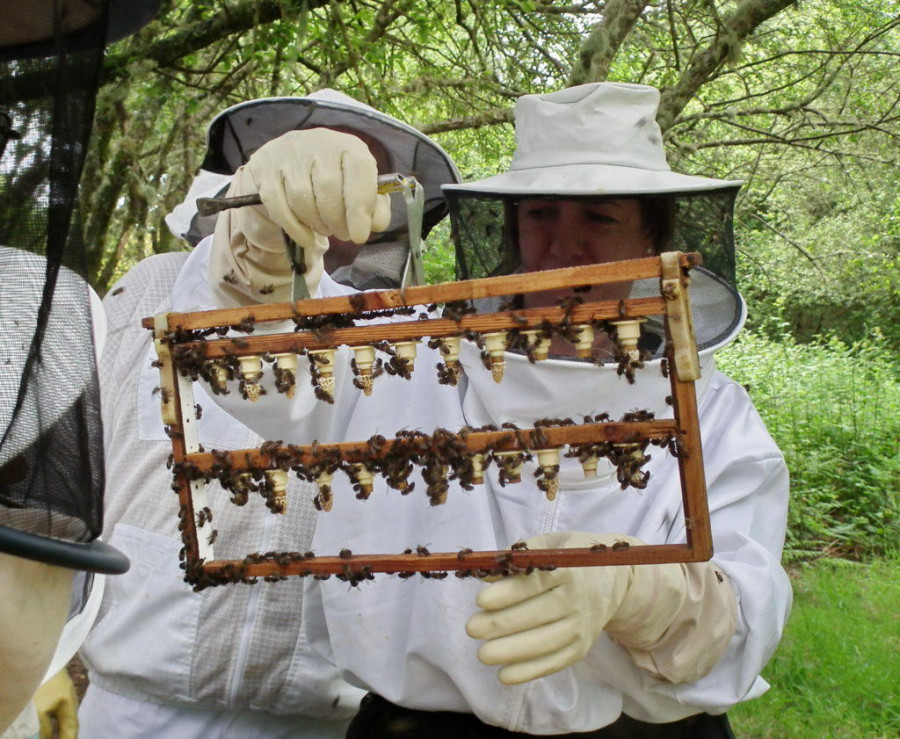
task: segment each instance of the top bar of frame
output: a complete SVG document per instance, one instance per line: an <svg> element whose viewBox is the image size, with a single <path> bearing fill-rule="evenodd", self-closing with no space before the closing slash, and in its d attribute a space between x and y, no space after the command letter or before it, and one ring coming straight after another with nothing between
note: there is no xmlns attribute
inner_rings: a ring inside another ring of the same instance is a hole
<svg viewBox="0 0 900 739"><path fill-rule="evenodd" d="M255 322L288 320L297 315L309 316L336 313L355 313L393 308L468 300L542 291L584 285L595 285L647 278L659 278L662 274L660 257L648 257L640 259L503 276L398 289L363 292L348 296L298 301L294 303L265 304L191 313L167 313L166 330L193 330L240 324L251 313ZM679 253L681 268L688 269L700 265L702 257L697 253ZM156 325L153 317L143 319L142 326L153 331Z"/></svg>

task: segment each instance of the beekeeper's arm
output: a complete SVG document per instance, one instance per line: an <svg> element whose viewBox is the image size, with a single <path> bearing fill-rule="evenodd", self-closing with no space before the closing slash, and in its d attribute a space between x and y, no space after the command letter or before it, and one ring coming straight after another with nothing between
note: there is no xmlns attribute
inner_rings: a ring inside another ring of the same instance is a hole
<svg viewBox="0 0 900 739"><path fill-rule="evenodd" d="M0 732L8 727L30 701L44 677L52 658L69 613L72 581L76 571L10 555L0 553L0 622Z"/></svg>
<svg viewBox="0 0 900 739"><path fill-rule="evenodd" d="M705 563L566 568L505 578L484 588L476 600L481 610L469 619L466 630L474 638L485 640L478 653L480 661L490 665L502 665L498 677L505 685L523 683L559 671L585 657L596 639L604 631L628 650L637 665L653 675L673 683L692 682L707 674L726 651L737 626L736 595L726 576L711 562ZM556 532L526 540L530 548L556 548L589 547L597 543L610 546L619 541L641 544L640 540L622 535Z"/></svg>
<svg viewBox="0 0 900 739"><path fill-rule="evenodd" d="M315 295L324 267L323 260L329 236L364 244L372 232L386 229L390 221L390 195L377 193L377 164L364 142L355 136L322 128L287 132L259 148L237 172L227 193L229 197L259 193L264 205L225 210L218 218L209 264L209 280L215 302L223 308L262 302L283 302L289 300L293 276L286 252L283 231L305 250L305 279L311 295Z"/></svg>

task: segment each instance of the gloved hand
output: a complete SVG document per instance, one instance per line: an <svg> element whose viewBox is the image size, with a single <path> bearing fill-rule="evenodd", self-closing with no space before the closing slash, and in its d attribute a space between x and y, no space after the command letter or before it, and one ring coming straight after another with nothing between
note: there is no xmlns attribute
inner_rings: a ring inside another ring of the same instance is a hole
<svg viewBox="0 0 900 739"><path fill-rule="evenodd" d="M506 577L484 588L476 599L481 610L470 618L465 629L471 637L485 641L477 654L484 665L503 665L497 677L506 685L519 684L560 671L585 657L603 630L628 650L637 665L655 676L673 682L693 682L708 673L724 653L736 628L736 598L729 582L710 562L686 565L674 564L562 568ZM531 538L526 542L531 549L588 547L600 543L610 546L622 540L637 546L642 541L625 535L557 532Z"/></svg>
<svg viewBox="0 0 900 739"><path fill-rule="evenodd" d="M53 726L52 719L56 718L59 739L78 739L78 701L74 684L65 668L40 686L33 699L40 723L40 739L49 739L53 734Z"/></svg>
<svg viewBox="0 0 900 739"><path fill-rule="evenodd" d="M286 133L260 147L236 173L227 194L231 196L259 193L264 205L223 210L218 219L210 258L209 277L214 297L222 307L260 302L280 302L289 300L293 276L285 248L282 230L305 249L306 272L305 277L310 295L314 295L323 271L323 256L328 247L328 236L363 244L373 232L384 230L390 223L390 195L377 193L377 164L365 143L356 136L321 128Z"/></svg>

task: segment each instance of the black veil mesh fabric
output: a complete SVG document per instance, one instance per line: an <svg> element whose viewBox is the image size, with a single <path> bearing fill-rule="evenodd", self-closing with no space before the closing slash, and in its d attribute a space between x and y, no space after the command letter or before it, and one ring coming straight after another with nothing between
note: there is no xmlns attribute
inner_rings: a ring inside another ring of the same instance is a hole
<svg viewBox="0 0 900 739"><path fill-rule="evenodd" d="M0 527L69 543L90 543L101 533L103 476L102 435L89 292L84 276L85 258L77 214L77 189L90 132L107 28L106 17L77 35L77 43L60 36L51 45L52 55L16 59L16 50L0 50L0 117L2 153L0 160L0 345Z"/></svg>
<svg viewBox="0 0 900 739"><path fill-rule="evenodd" d="M735 331L743 318L743 303L735 287L735 254L733 228L733 211L737 187L707 192L652 197L668 210L664 251L701 252L704 266L692 270L691 300L694 326L699 350L717 346ZM518 196L455 191L446 191L450 209L458 280L512 274L520 269L521 261L517 246L513 216L518 203ZM658 280L640 280L632 284L630 297L658 295ZM644 330L663 336L661 320L650 318ZM653 346L663 347L659 342L649 342Z"/></svg>

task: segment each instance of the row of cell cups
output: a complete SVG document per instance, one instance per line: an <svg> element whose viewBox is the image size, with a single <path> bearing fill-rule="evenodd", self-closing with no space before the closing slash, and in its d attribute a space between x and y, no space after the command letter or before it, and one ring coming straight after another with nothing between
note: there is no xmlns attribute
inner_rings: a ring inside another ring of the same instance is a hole
<svg viewBox="0 0 900 739"><path fill-rule="evenodd" d="M534 450L540 472L536 473L538 486L550 501L555 499L559 485L557 476L559 469L560 451L557 447ZM285 513L287 506L288 471L282 469L264 470L269 481L271 508L274 513ZM527 453L520 450L493 452L506 483L520 483L522 470ZM364 463L349 464L347 473L351 481L359 491L356 497L366 500L374 489L374 472ZM331 488L334 476L331 472L322 471L315 479L317 490L316 507L324 511L330 511L332 506ZM472 474L469 481L475 484L483 484L486 456L481 453L475 453L470 456ZM588 453L579 455L585 478L596 478L599 459L597 455ZM641 444L618 444L625 453L633 456L639 466L645 458ZM446 501L446 490L437 498L432 498L433 506ZM244 473L237 478L245 478L249 482L251 473ZM442 476L446 479L447 469L444 465L441 470Z"/></svg>
<svg viewBox="0 0 900 739"><path fill-rule="evenodd" d="M308 351L316 384L326 396L333 398L334 384L335 349L328 348ZM505 367L504 354L508 347L508 332L488 332L481 336L493 378L497 383L501 382ZM354 353L355 372L359 386L367 396L371 395L376 364L376 347L372 345L351 346ZM263 373L263 360L258 354L238 357L240 378L245 397L255 402L261 394L259 381ZM635 361L639 359L638 340L643 319L613 322L616 329L616 340L619 350ZM299 356L293 352L273 354L274 366L284 381L276 383L277 390L292 398ZM459 368L458 361L462 336L449 336L436 340L444 362L445 376L450 384L456 384ZM526 338L529 355L537 361L548 359L550 339L542 330L530 329L519 332ZM573 326L572 334L576 355L581 358L591 358L595 330L591 324ZM408 373L414 369L418 340L394 342L392 349L398 359L403 362ZM220 364L213 364L214 375L223 387L227 379L227 370Z"/></svg>

